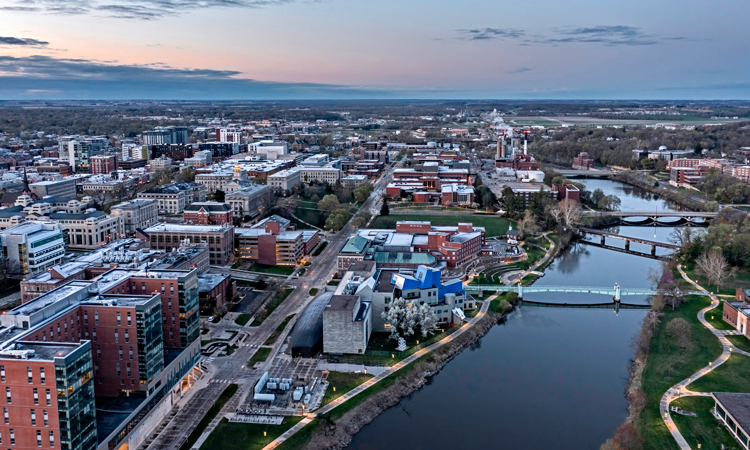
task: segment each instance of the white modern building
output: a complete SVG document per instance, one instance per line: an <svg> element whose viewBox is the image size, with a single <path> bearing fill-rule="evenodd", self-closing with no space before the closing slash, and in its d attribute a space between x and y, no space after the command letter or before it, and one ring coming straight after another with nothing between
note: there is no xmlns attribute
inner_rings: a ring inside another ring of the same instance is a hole
<svg viewBox="0 0 750 450"><path fill-rule="evenodd" d="M308 183L314 181L327 183L334 186L341 177L341 172L339 169L330 167L304 167L300 169L301 182Z"/></svg>
<svg viewBox="0 0 750 450"><path fill-rule="evenodd" d="M262 140L248 144L248 154L260 156L268 160L277 160L279 155L287 155L289 152L288 143L284 141Z"/></svg>
<svg viewBox="0 0 750 450"><path fill-rule="evenodd" d="M58 223L30 221L4 230L0 233L7 273L27 275L34 274L54 265L62 263L65 252L65 245L61 227Z"/></svg>

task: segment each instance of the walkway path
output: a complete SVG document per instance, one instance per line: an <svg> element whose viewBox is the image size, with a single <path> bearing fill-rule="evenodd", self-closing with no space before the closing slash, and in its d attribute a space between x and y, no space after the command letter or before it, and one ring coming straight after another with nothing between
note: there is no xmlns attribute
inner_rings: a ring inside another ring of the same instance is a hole
<svg viewBox="0 0 750 450"><path fill-rule="evenodd" d="M550 242L550 247L544 256L527 270L519 272L508 272L507 280L504 273L502 277L503 282L508 285L518 283L526 276L533 273L537 274L541 273L535 270L545 264L550 258L554 257L556 245L554 241L548 237L549 232L546 232L541 235ZM518 275L517 279L514 275Z"/></svg>
<svg viewBox="0 0 750 450"><path fill-rule="evenodd" d="M722 345L722 354L707 366L696 372L686 379L679 382L671 387L662 397L660 403L660 413L667 427L681 450L691 450L690 446L680 432L673 420L669 408L670 403L677 398L693 396L710 397L710 393L691 391L686 387L699 378L705 375L728 360L732 353L738 353L750 357L750 353L734 348L732 343L725 337L733 331L719 330L712 326L705 318L706 313L717 306L719 300L716 295L711 293L690 278L679 264L678 269L684 279L712 300L709 306L699 311L698 318L702 325L709 329L719 340Z"/></svg>
<svg viewBox="0 0 750 450"><path fill-rule="evenodd" d="M478 323L481 318L485 316L489 308L491 301L497 297L497 294L488 298L484 301L480 310L475 317L471 319L457 331L439 341L419 350L403 360L390 367L377 376L368 380L354 389L341 396L314 412L306 414L304 419L295 425L265 447L262 450L269 450L274 449L313 421L317 415L327 413L378 383L389 376L397 372L423 356L437 349L450 343L456 338Z"/></svg>
<svg viewBox="0 0 750 450"><path fill-rule="evenodd" d="M291 214L294 219L298 220L298 221L307 225L319 231L323 231L322 229L310 223L303 220L294 214ZM315 208L308 208L314 210L318 211L317 210L319 209Z"/></svg>

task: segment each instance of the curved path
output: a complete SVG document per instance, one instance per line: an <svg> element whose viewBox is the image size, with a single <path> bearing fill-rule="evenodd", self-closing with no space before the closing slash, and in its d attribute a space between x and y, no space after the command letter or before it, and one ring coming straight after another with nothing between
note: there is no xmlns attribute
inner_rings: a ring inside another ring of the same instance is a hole
<svg viewBox="0 0 750 450"><path fill-rule="evenodd" d="M699 311L698 318L702 325L709 329L719 340L722 345L722 354L707 366L699 370L686 379L679 382L671 387L662 397L660 403L660 413L667 427L681 450L691 450L690 446L680 432L672 418L669 404L677 398L693 396L710 397L710 393L691 391L686 387L699 378L705 375L728 360L732 353L737 353L750 357L750 353L735 348L726 336L734 332L730 330L719 330L712 326L705 318L706 313L717 306L719 298L711 293L694 281L683 271L682 267L678 264L678 270L684 279L712 300L710 305Z"/></svg>

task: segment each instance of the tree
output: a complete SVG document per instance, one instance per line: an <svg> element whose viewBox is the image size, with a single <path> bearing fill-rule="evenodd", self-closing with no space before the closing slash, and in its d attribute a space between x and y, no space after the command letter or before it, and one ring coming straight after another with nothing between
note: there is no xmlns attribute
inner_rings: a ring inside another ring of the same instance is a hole
<svg viewBox="0 0 750 450"><path fill-rule="evenodd" d="M390 212L388 203L388 199L387 197L383 197L383 202L381 207L380 214L382 216L388 216Z"/></svg>
<svg viewBox="0 0 750 450"><path fill-rule="evenodd" d="M341 204L338 199L336 195L330 194L325 196L318 202L317 206L319 210L329 213L329 214L335 210L341 208Z"/></svg>
<svg viewBox="0 0 750 450"><path fill-rule="evenodd" d="M358 203L362 203L367 200L371 194L373 190L373 186L368 183L356 187L354 191L354 198Z"/></svg>
<svg viewBox="0 0 750 450"><path fill-rule="evenodd" d="M724 256L720 253L716 251L712 251L708 253L704 253L697 258L696 263L697 268L708 278L709 284L715 284L718 292L726 280L733 275L736 269L732 267L730 270L729 264Z"/></svg>
<svg viewBox="0 0 750 450"><path fill-rule="evenodd" d="M601 188L596 188L591 195L591 200L593 203L598 205L599 202L605 195Z"/></svg>
<svg viewBox="0 0 750 450"><path fill-rule="evenodd" d="M347 209L340 208L336 210L331 213L326 220L325 225L326 229L334 231L338 231L342 229L350 219L351 215Z"/></svg>
<svg viewBox="0 0 750 450"><path fill-rule="evenodd" d="M518 230L525 234L533 234L539 231L539 227L537 224L537 218L530 210L526 210L522 219L518 222Z"/></svg>
<svg viewBox="0 0 750 450"><path fill-rule="evenodd" d="M180 171L176 178L177 178L177 181L182 182L188 182L193 183L195 180L196 173L194 169L192 168L187 168L187 169Z"/></svg>
<svg viewBox="0 0 750 450"><path fill-rule="evenodd" d="M413 335L419 330L423 337L426 337L436 329L437 318L430 306L426 304L418 305L416 301L408 301L402 298L396 298L381 315L385 322L391 325L390 328L391 338L396 340L402 337L404 338Z"/></svg>
<svg viewBox="0 0 750 450"><path fill-rule="evenodd" d="M691 338L691 328L688 322L682 318L676 318L669 321L666 326L667 335L677 342L681 349L685 349L689 345Z"/></svg>
<svg viewBox="0 0 750 450"><path fill-rule="evenodd" d="M173 172L169 169L159 169L154 172L152 178L159 186L164 185L172 182Z"/></svg>
<svg viewBox="0 0 750 450"><path fill-rule="evenodd" d="M620 210L621 202L620 198L614 195L607 195L602 198L597 204L600 209L611 211L616 211Z"/></svg>
<svg viewBox="0 0 750 450"><path fill-rule="evenodd" d="M555 219L555 221L567 228L575 228L580 221L581 215L581 207L578 201L567 198L555 204L550 205L547 209L548 213Z"/></svg>
<svg viewBox="0 0 750 450"><path fill-rule="evenodd" d="M224 203L225 201L225 193L223 190L217 189L214 194L214 200L220 203Z"/></svg>

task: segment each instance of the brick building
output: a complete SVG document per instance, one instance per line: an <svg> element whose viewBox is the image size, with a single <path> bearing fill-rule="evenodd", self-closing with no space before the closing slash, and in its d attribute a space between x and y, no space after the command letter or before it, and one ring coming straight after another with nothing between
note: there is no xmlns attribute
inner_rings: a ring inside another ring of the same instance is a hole
<svg viewBox="0 0 750 450"><path fill-rule="evenodd" d="M214 314L214 310L223 306L228 302L233 300L236 289L236 281L233 281L229 275L221 274L203 274L198 277L200 311L202 315L210 315Z"/></svg>
<svg viewBox="0 0 750 450"><path fill-rule="evenodd" d="M319 236L317 230L297 230L289 220L275 215L265 219L249 228L235 228L236 245L240 257L266 265L296 265L304 255L309 253L318 244Z"/></svg>
<svg viewBox="0 0 750 450"><path fill-rule="evenodd" d="M137 236L150 244L151 249L162 249L168 251L180 247L183 241L187 239L193 243L206 242L209 249L209 259L211 265L226 265L229 261L234 249L234 228L226 224L222 225L194 225L168 224L164 223L155 225L144 230L137 231Z"/></svg>
<svg viewBox="0 0 750 450"><path fill-rule="evenodd" d="M92 174L103 174L107 175L112 173L116 171L118 167L118 159L116 155L101 155L97 156L92 156L90 159L90 169Z"/></svg>
<svg viewBox="0 0 750 450"><path fill-rule="evenodd" d="M231 224L233 219L233 215L231 207L227 203L209 202L196 202L185 208L183 215L183 221L187 223L205 225L212 225Z"/></svg>
<svg viewBox="0 0 750 450"><path fill-rule="evenodd" d="M581 152L574 158L572 166L573 169L582 170L590 170L593 166L593 160L587 152Z"/></svg>

